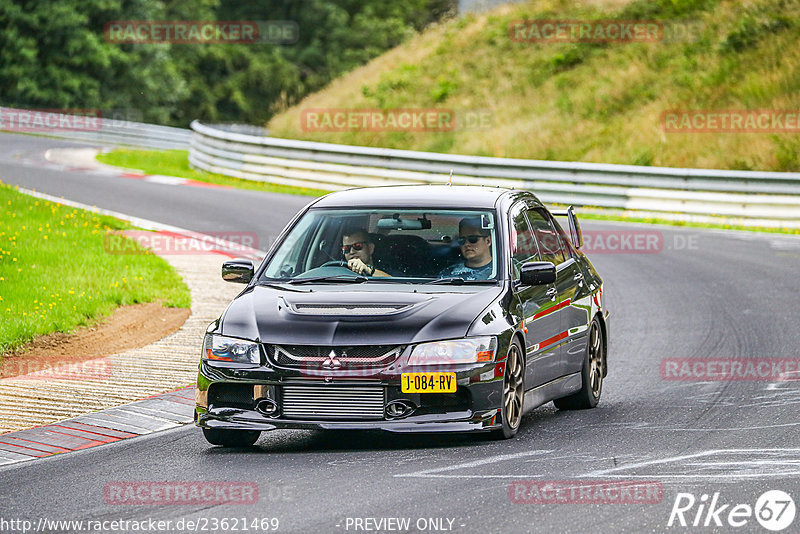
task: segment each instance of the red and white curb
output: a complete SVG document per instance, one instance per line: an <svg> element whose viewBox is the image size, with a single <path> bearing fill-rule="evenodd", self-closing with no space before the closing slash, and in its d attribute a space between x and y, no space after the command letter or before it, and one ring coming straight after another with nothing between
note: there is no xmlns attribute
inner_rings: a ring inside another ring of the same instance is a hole
<svg viewBox="0 0 800 534"><path fill-rule="evenodd" d="M91 148L59 148L46 150L43 155L46 166L66 171L99 174L120 178L135 179L162 185L183 186L210 188L230 188L230 186L205 182L191 179L164 175L152 175L133 170L120 168L98 162L95 158L97 154L109 149Z"/></svg>
<svg viewBox="0 0 800 534"><path fill-rule="evenodd" d="M157 395L117 407L34 428L12 432L0 435L0 466L71 452L182 426L193 422L194 396L194 387L189 387Z"/></svg>

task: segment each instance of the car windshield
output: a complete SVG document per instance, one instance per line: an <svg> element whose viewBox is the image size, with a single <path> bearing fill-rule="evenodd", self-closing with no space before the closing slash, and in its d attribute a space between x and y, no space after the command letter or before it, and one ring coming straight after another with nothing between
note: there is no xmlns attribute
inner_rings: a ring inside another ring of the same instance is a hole
<svg viewBox="0 0 800 534"><path fill-rule="evenodd" d="M364 278L385 283L425 283L433 281L458 283L495 281L499 272L495 218L493 212L476 210L360 209L312 209L297 222L276 250L261 277L261 281L284 281L300 284L303 280L336 283L364 282Z"/></svg>

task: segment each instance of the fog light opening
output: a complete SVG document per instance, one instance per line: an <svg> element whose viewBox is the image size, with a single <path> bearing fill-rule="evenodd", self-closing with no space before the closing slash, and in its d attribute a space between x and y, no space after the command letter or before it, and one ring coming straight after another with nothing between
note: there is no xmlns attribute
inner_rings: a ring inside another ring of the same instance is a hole
<svg viewBox="0 0 800 534"><path fill-rule="evenodd" d="M266 416L270 417L274 417L278 415L278 405L273 399L261 399L256 402L255 407L256 411Z"/></svg>
<svg viewBox="0 0 800 534"><path fill-rule="evenodd" d="M394 419L406 417L412 413L417 407L409 401L403 400L395 400L386 405L385 412L387 419Z"/></svg>

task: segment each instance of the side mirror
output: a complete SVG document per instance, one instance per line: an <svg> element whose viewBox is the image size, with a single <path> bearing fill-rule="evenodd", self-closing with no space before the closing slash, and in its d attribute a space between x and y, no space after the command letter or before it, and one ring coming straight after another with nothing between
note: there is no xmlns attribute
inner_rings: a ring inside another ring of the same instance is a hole
<svg viewBox="0 0 800 534"><path fill-rule="evenodd" d="M520 277L521 284L525 286L530 286L547 284L552 283L556 280L556 269L554 264L550 262L526 262L521 266Z"/></svg>
<svg viewBox="0 0 800 534"><path fill-rule="evenodd" d="M576 250L581 248L584 243L580 224L575 214L573 206L569 206L566 210L552 210L551 212L554 216L567 217L571 243Z"/></svg>
<svg viewBox="0 0 800 534"><path fill-rule="evenodd" d="M571 238L575 249L579 249L584 245L583 237L581 229L580 224L575 214L572 206L570 206L567 211L568 211L568 215L570 230Z"/></svg>
<svg viewBox="0 0 800 534"><path fill-rule="evenodd" d="M228 282L246 284L250 282L254 275L254 266L252 260L242 259L233 259L223 263L222 268L222 279Z"/></svg>

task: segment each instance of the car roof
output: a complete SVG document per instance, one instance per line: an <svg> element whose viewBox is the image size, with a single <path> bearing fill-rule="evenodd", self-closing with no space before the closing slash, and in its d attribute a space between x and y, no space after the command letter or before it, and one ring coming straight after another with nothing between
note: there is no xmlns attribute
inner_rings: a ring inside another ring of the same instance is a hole
<svg viewBox="0 0 800 534"><path fill-rule="evenodd" d="M503 188L476 186L419 185L406 185L402 186L383 186L353 189L328 194L313 204L312 208L336 208L340 207L385 208L401 207L408 208L476 208L493 209L502 196L519 191Z"/></svg>

